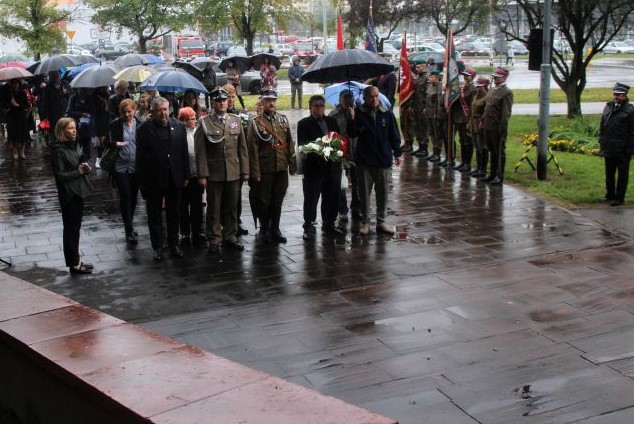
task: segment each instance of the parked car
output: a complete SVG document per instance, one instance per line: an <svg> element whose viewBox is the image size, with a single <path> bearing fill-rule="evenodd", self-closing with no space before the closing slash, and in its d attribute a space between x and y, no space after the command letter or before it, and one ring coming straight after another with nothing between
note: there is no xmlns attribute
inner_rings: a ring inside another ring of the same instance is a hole
<svg viewBox="0 0 634 424"><path fill-rule="evenodd" d="M613 41L608 43L603 50L604 53L609 54L629 54L634 53L634 46L628 44L625 42Z"/></svg>
<svg viewBox="0 0 634 424"><path fill-rule="evenodd" d="M492 49L483 44L478 43L474 42L467 42L456 46L456 51L460 52L462 56L467 57L482 57L493 58L494 54Z"/></svg>
<svg viewBox="0 0 634 424"><path fill-rule="evenodd" d="M283 43L281 44L275 44L273 47L273 54L277 56L289 56L293 54L293 49L294 51L293 45L289 43Z"/></svg>
<svg viewBox="0 0 634 424"><path fill-rule="evenodd" d="M393 62L398 62L398 61L400 57L400 50L399 50L393 46L394 45L387 41L384 41L383 46L383 51L378 54L387 60Z"/></svg>
<svg viewBox="0 0 634 424"><path fill-rule="evenodd" d="M517 40L513 40L509 42L509 46L513 49L515 55L525 55L529 54L529 52L526 46L521 42Z"/></svg>
<svg viewBox="0 0 634 424"><path fill-rule="evenodd" d="M78 55L90 55L91 53L89 50L83 49L76 47L69 47L66 51L67 54Z"/></svg>
<svg viewBox="0 0 634 424"><path fill-rule="evenodd" d="M218 42L213 44L212 44L207 48L206 53L210 56L214 56L221 57L221 58L227 55L227 50L231 47L233 43L229 42Z"/></svg>
<svg viewBox="0 0 634 424"><path fill-rule="evenodd" d="M129 52L117 46L107 45L103 47L96 50L94 55L96 59L112 60L116 59L128 53Z"/></svg>
<svg viewBox="0 0 634 424"><path fill-rule="evenodd" d="M226 54L227 57L236 56L247 56L247 54L246 50L243 46L239 46L235 45L228 48Z"/></svg>
<svg viewBox="0 0 634 424"><path fill-rule="evenodd" d="M445 56L445 52L427 51L424 52L420 52L414 53L408 56L408 59L411 65L414 66L421 63L427 63L431 57L436 63L444 62Z"/></svg>
<svg viewBox="0 0 634 424"><path fill-rule="evenodd" d="M259 94L261 86L261 77L259 72L255 71L247 71L241 75L241 88L244 93ZM219 62L214 64L214 69L216 73L216 80L218 85L222 86L227 84L227 80L226 73L220 70L218 67Z"/></svg>
<svg viewBox="0 0 634 424"><path fill-rule="evenodd" d="M444 46L438 43L430 42L425 43L417 44L413 46L412 51L429 51L444 52L445 50Z"/></svg>

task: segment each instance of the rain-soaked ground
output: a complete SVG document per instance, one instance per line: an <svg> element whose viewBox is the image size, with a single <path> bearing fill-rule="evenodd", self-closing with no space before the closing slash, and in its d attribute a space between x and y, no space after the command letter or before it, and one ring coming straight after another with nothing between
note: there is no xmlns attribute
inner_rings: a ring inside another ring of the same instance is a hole
<svg viewBox="0 0 634 424"><path fill-rule="evenodd" d="M604 209L596 209L592 219L556 206L510 186L492 187L455 172L437 168L420 159L407 158L394 172L389 208L389 221L397 226L397 235L360 237L353 226L346 237L332 238L319 233L315 242L302 241L301 177L292 177L281 223L289 243L280 246L262 244L255 233L247 205L243 217L250 234L242 239L247 251L210 255L203 249L188 250L186 258L153 262L142 200L136 219L141 242L134 248L126 245L114 191L99 171L92 177L97 190L88 198L80 246L84 259L94 262L96 271L92 276L71 277L64 266L61 245L62 224L47 153L36 144L25 161L14 163L3 149L0 167L0 258L11 259L13 266L5 271L89 306L253 367L399 420L401 424L438 423L630 423L634 421L634 249L632 234L601 224Z"/></svg>

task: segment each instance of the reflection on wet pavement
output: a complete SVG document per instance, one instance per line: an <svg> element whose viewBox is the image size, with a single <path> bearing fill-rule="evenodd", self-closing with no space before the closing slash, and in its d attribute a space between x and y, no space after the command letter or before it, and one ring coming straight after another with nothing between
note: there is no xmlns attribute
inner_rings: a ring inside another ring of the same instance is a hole
<svg viewBox="0 0 634 424"><path fill-rule="evenodd" d="M400 168L394 169L388 220L397 226L397 235L360 237L352 221L345 237L331 238L321 234L312 242L302 241L301 178L292 176L281 225L289 242L277 247L260 243L246 206L242 220L251 233L242 239L247 251L210 255L203 249L189 249L185 258L153 262L142 200L135 219L140 241L137 247L126 246L115 193L99 170L93 178L96 190L87 201L80 248L84 259L95 263L95 275L71 278L64 265L61 247L61 218L47 153L36 145L26 161L0 163L0 256L14 262L8 272L85 305L266 372L398 419L402 423L511 423L530 416L545 422L567 423L611 413L615 417L634 415L634 386L632 375L634 320L634 247L628 238L510 186L491 187L459 173L442 169L408 157ZM100 323L82 323L98 330Z"/></svg>

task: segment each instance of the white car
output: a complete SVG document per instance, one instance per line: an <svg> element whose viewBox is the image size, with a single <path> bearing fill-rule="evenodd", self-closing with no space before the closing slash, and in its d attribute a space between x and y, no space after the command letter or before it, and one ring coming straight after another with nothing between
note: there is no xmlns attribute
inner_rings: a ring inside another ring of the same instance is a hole
<svg viewBox="0 0 634 424"><path fill-rule="evenodd" d="M289 56L293 54L294 48L293 50L293 45L289 43L284 43L282 44L275 44L273 47L273 54L277 56Z"/></svg>
<svg viewBox="0 0 634 424"><path fill-rule="evenodd" d="M628 54L634 53L634 46L629 45L624 42L611 41L604 47L603 52L607 54Z"/></svg>
<svg viewBox="0 0 634 424"><path fill-rule="evenodd" d="M386 40L383 44L383 52L379 53L379 54L387 60L393 62L398 62L400 57L400 51L387 41Z"/></svg>
<svg viewBox="0 0 634 424"><path fill-rule="evenodd" d="M76 47L71 47L66 50L67 55L68 54L77 55L90 55L91 53L89 50L83 49Z"/></svg>

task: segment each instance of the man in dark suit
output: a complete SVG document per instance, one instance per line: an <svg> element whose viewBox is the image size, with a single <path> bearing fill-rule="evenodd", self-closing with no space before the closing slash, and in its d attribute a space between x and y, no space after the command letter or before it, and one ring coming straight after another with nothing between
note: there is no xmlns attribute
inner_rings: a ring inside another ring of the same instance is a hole
<svg viewBox="0 0 634 424"><path fill-rule="evenodd" d="M172 257L182 257L183 253L178 247L180 203L181 191L187 184L190 178L189 161L186 130L183 124L169 116L169 101L162 97L157 97L152 101L151 119L140 126L137 131L136 169L140 190L146 201L146 205L151 242L154 253L154 259L158 261L163 260L163 241L162 202L165 197L165 202L167 230L167 243Z"/></svg>
<svg viewBox="0 0 634 424"><path fill-rule="evenodd" d="M345 234L343 230L334 226L338 213L338 204L342 173L342 166L341 161L329 161L315 153L308 153L303 160L303 187L304 201L303 205L304 231L303 239L312 240L315 235L315 224L317 212L317 205L321 195L322 232L337 235ZM298 145L302 146L316 140L332 131L339 132L339 128L336 119L325 115L325 98L320 95L314 95L309 100L310 116L302 119L298 122Z"/></svg>

